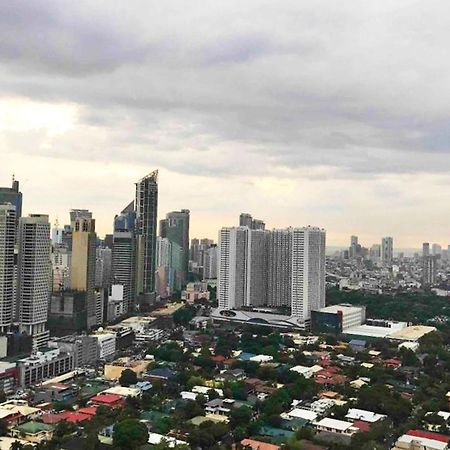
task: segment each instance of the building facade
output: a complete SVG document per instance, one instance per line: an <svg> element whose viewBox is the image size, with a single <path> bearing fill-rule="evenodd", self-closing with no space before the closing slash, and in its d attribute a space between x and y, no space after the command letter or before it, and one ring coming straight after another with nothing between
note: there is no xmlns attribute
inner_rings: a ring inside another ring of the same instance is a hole
<svg viewBox="0 0 450 450"><path fill-rule="evenodd" d="M28 217L22 217L19 222L18 280L18 306L19 330L33 337L33 348L45 346L48 340L49 332L45 329L48 316L48 307L51 288L51 277L50 254L51 245L50 238L50 224L47 215L32 214Z"/></svg>

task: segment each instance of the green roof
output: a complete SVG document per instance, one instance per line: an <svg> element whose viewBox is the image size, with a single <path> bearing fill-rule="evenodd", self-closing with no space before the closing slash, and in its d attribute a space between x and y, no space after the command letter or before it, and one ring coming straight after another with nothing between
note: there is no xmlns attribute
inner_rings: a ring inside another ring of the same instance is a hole
<svg viewBox="0 0 450 450"><path fill-rule="evenodd" d="M25 433L33 434L44 431L53 431L55 427L53 425L41 423L41 422L30 421L22 424L15 427L15 429Z"/></svg>

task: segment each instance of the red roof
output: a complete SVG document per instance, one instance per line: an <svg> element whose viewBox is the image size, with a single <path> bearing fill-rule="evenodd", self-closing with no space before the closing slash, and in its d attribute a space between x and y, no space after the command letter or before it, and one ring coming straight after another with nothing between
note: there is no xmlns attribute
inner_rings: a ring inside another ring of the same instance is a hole
<svg viewBox="0 0 450 450"><path fill-rule="evenodd" d="M112 404L117 403L123 400L121 396L114 394L100 394L91 398L92 403L93 402L105 404Z"/></svg>
<svg viewBox="0 0 450 450"><path fill-rule="evenodd" d="M77 411L77 412L88 415L93 416L95 416L97 411L97 406L91 406L89 407L79 408Z"/></svg>
<svg viewBox="0 0 450 450"><path fill-rule="evenodd" d="M369 432L371 427L370 428L370 423L365 422L360 420L353 420L353 425L363 432Z"/></svg>
<svg viewBox="0 0 450 450"><path fill-rule="evenodd" d="M216 362L222 362L226 360L226 358L225 357L221 355L218 355L213 357L210 359Z"/></svg>
<svg viewBox="0 0 450 450"><path fill-rule="evenodd" d="M83 414L78 412L66 411L63 412L59 414L62 419L68 422L73 423L77 423L92 419L92 416L87 414Z"/></svg>
<svg viewBox="0 0 450 450"><path fill-rule="evenodd" d="M412 436L419 437L432 440L448 443L450 440L450 436L448 436L436 433L423 431L421 430L410 430L405 434Z"/></svg>
<svg viewBox="0 0 450 450"><path fill-rule="evenodd" d="M272 444L267 443L260 441L249 439L244 439L241 441L241 445L250 447L254 450L279 450L280 448L279 446Z"/></svg>
<svg viewBox="0 0 450 450"><path fill-rule="evenodd" d="M63 420L63 416L62 418L60 414L49 413L41 416L41 419L43 423L48 424L56 424L62 420Z"/></svg>

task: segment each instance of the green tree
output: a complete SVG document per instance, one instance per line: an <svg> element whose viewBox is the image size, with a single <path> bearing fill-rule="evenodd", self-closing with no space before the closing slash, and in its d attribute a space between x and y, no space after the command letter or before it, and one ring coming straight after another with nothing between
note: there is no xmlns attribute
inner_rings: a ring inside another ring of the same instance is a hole
<svg viewBox="0 0 450 450"><path fill-rule="evenodd" d="M127 368L127 369L123 370L120 376L119 381L120 385L126 387L136 384L137 380L137 375L133 370Z"/></svg>
<svg viewBox="0 0 450 450"><path fill-rule="evenodd" d="M114 425L113 438L113 443L115 447L124 450L132 450L136 449L148 442L148 430L144 424L135 419L126 419Z"/></svg>

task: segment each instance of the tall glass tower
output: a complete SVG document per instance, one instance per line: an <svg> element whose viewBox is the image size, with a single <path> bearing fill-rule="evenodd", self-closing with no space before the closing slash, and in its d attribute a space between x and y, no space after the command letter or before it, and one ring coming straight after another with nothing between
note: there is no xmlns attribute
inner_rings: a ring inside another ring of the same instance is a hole
<svg viewBox="0 0 450 450"><path fill-rule="evenodd" d="M157 224L158 188L158 171L156 170L151 173L140 180L136 184L136 195L135 202L136 224L135 230L136 238L136 251L137 255L136 266L136 294L148 294L155 291L156 248Z"/></svg>

